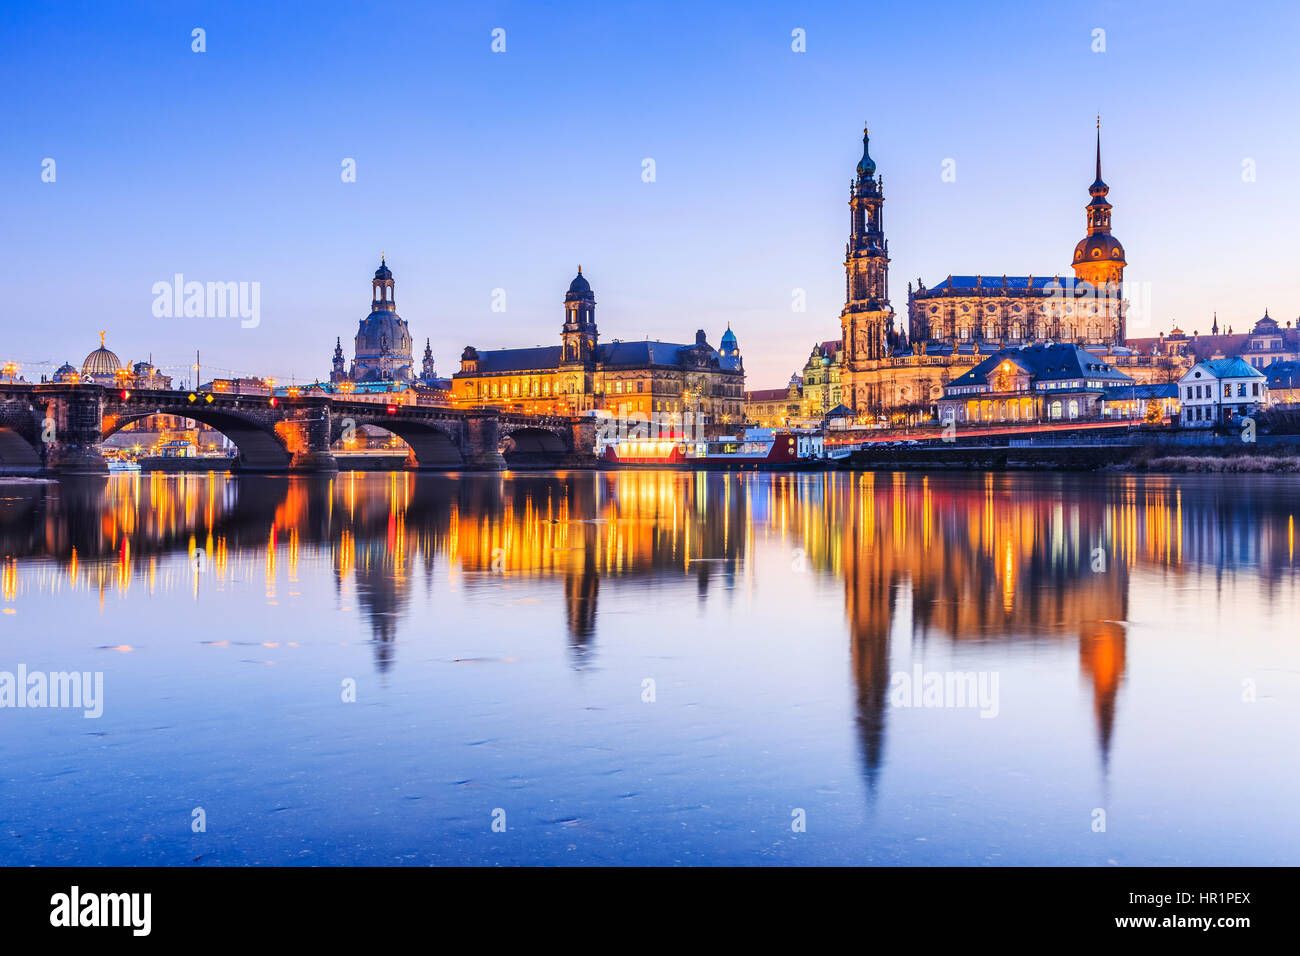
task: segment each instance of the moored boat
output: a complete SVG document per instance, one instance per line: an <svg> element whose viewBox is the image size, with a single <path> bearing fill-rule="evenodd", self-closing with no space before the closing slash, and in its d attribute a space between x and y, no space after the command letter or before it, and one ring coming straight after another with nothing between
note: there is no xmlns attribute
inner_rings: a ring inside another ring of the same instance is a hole
<svg viewBox="0 0 1300 956"><path fill-rule="evenodd" d="M823 438L819 432L764 428L748 428L738 435L699 440L687 440L680 437L620 439L605 445L601 457L603 463L612 467L662 467L705 470L795 470L825 467Z"/></svg>

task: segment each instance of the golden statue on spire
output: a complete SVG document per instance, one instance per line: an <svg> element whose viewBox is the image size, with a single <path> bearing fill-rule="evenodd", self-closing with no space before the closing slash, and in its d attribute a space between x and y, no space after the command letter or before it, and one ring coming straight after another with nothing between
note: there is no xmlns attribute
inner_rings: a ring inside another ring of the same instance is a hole
<svg viewBox="0 0 1300 956"><path fill-rule="evenodd" d="M101 330L99 333L101 341L100 347L103 348L105 347L106 330Z"/></svg>

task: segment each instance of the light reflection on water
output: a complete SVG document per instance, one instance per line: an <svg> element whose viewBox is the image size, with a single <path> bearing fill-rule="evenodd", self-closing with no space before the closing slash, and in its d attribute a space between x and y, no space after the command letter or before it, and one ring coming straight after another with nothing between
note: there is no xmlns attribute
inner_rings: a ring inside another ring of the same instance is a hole
<svg viewBox="0 0 1300 956"><path fill-rule="evenodd" d="M1292 480L1283 477L909 474L745 475L621 472L471 476L350 474L327 480L135 475L57 485L0 484L0 669L103 671L106 708L98 721L68 710L0 709L0 863L267 863L1291 863L1299 846L1291 817L1300 789L1293 755L1300 673ZM900 674L994 676L996 717L972 707L902 706ZM207 832L190 832L193 808L205 809ZM356 681L357 703L341 701L345 680ZM495 809L505 810L507 832L492 832ZM806 833L791 830L796 809L807 817Z"/></svg>

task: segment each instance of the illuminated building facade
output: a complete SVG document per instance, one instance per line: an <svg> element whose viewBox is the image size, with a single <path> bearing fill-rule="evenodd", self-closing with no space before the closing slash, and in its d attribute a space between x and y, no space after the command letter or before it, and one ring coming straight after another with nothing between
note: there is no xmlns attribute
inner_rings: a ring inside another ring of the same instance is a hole
<svg viewBox="0 0 1300 956"><path fill-rule="evenodd" d="M1107 394L1134 384L1133 379L1080 346L1069 344L1054 344L1002 350L986 359L948 384L939 403L941 421L970 422L1002 422L1095 420L1104 417L1103 399Z"/></svg>
<svg viewBox="0 0 1300 956"><path fill-rule="evenodd" d="M1096 353L1095 363L1143 365L1142 381L1154 377L1153 362L1127 362L1123 276L1127 261L1122 244L1112 235L1109 190L1101 175L1100 134L1098 130L1094 181L1089 188L1085 236L1076 244L1069 270L1063 275L950 275L934 288L908 284L908 329L896 328L888 291L889 251L883 228L883 185L864 130L863 154L850 189L850 232L845 255L846 299L841 315L841 339L813 357L825 371L811 365L805 368L802 398L812 416L841 404L851 407L859 423L912 420L934 412L948 384L1001 349L1056 343L1083 346Z"/></svg>
<svg viewBox="0 0 1300 956"><path fill-rule="evenodd" d="M460 371L452 376L452 398L459 405L494 405L534 414L575 414L602 409L621 416L680 415L687 412L702 424L740 423L744 412L744 369L737 338L728 326L716 350L701 329L692 345L645 340L600 342L595 315L596 300L589 282L579 269L564 298L565 317L559 345L517 349L480 350L471 345L462 352Z"/></svg>

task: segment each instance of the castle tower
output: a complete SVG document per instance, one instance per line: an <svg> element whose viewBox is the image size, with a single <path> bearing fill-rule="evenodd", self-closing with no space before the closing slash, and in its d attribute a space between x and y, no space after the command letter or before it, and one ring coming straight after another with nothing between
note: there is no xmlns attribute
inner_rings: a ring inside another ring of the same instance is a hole
<svg viewBox="0 0 1300 956"><path fill-rule="evenodd" d="M1126 262L1123 246L1111 233L1111 205L1108 201L1109 186L1102 180L1100 152L1100 121L1098 117L1095 180L1089 188L1091 199L1086 208L1087 235L1076 246L1072 265L1077 282L1090 284L1097 298L1097 312L1101 336L1110 344L1122 344L1126 336L1123 309L1122 281Z"/></svg>
<svg viewBox="0 0 1300 956"><path fill-rule="evenodd" d="M595 301L593 292L579 265L577 274L567 291L564 302L566 315L562 333L563 355L562 362L566 364L590 364L594 362L598 335L595 319Z"/></svg>
<svg viewBox="0 0 1300 956"><path fill-rule="evenodd" d="M846 303L841 315L845 369L849 374L848 398L855 409L875 403L879 397L870 394L873 387L853 382L858 374L874 368L878 361L887 357L889 340L892 334L894 314L889 302L888 283L888 245L882 232L883 182L876 175L876 165L869 154L869 132L864 127L863 153L850 189L850 234L846 249Z"/></svg>

